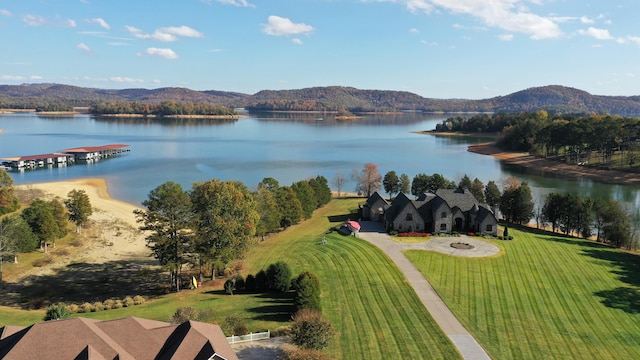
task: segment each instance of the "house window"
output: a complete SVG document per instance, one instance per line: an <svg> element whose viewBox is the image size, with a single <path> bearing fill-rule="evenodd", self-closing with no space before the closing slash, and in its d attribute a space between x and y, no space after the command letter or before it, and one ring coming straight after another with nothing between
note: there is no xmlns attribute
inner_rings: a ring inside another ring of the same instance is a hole
<svg viewBox="0 0 640 360"><path fill-rule="evenodd" d="M411 213L407 213L406 216L406 221L413 221L413 214Z"/></svg>
<svg viewBox="0 0 640 360"><path fill-rule="evenodd" d="M398 225L398 230L402 230L402 223L401 223L399 224Z"/></svg>
<svg viewBox="0 0 640 360"><path fill-rule="evenodd" d="M447 229L447 225L444 223L443 222L440 226L440 230L442 231L446 231Z"/></svg>
<svg viewBox="0 0 640 360"><path fill-rule="evenodd" d="M487 226L486 224L486 232L491 232L493 231L493 227L492 224L488 224Z"/></svg>
<svg viewBox="0 0 640 360"><path fill-rule="evenodd" d="M447 212L442 212L441 215L441 219L445 219L447 216Z"/></svg>

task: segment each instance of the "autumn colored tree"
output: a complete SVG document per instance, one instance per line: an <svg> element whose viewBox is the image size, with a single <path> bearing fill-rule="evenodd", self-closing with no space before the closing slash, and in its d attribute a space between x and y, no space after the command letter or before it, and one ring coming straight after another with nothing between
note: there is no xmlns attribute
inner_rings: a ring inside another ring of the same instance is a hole
<svg viewBox="0 0 640 360"><path fill-rule="evenodd" d="M370 197L372 193L376 192L380 189L382 182L382 177L378 171L377 165L370 163L365 163L362 169L358 172L354 172L354 181L356 181L356 191L367 196L365 197Z"/></svg>
<svg viewBox="0 0 640 360"><path fill-rule="evenodd" d="M0 169L0 215L15 211L19 208L19 204L17 199L14 193L13 184L13 180L9 174L3 169Z"/></svg>

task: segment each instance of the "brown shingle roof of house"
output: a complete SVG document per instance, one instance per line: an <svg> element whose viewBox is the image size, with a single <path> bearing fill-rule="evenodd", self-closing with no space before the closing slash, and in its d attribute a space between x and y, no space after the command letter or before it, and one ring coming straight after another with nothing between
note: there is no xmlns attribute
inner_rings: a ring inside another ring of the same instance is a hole
<svg viewBox="0 0 640 360"><path fill-rule="evenodd" d="M3 327L0 340L0 358L8 360L15 359L95 359L116 359L120 360L135 359L208 359L216 353L229 360L237 360L220 327L216 325L190 321L179 325L133 317L102 321L83 318L76 318L38 323L27 328Z"/></svg>

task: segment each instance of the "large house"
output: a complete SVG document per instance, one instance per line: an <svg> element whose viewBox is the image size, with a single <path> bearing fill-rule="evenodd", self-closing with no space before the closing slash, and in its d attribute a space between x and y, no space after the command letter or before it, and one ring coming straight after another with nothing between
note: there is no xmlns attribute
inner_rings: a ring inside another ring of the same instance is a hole
<svg viewBox="0 0 640 360"><path fill-rule="evenodd" d="M400 193L390 202L386 200L377 192L369 198L363 207L363 217L371 220L384 222L388 231L406 232L410 231L434 233L471 232L480 234L497 235L497 220L494 214L486 204L480 204L467 189L440 189L433 193L426 193L413 200L409 199L404 193Z"/></svg>
<svg viewBox="0 0 640 360"><path fill-rule="evenodd" d="M238 360L238 359L228 343L220 327L216 325L192 321L188 321L179 325L173 325L169 323L132 317L101 321L85 318L73 318L61 320L54 320L35 324L28 327L6 326L0 327L0 358L5 360L16 359L27 359L31 360L46 359L117 359L121 360L164 359Z"/></svg>

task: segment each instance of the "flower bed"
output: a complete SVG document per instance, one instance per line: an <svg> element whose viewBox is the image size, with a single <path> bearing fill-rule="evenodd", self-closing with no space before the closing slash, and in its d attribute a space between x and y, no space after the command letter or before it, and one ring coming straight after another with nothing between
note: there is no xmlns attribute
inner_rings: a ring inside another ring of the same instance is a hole
<svg viewBox="0 0 640 360"><path fill-rule="evenodd" d="M397 234L398 237L429 237L430 235L429 233L419 232L402 232Z"/></svg>

